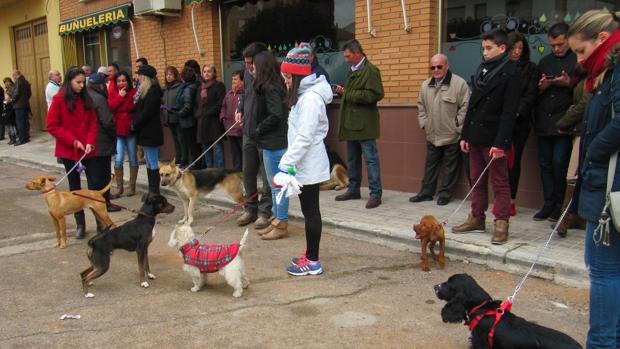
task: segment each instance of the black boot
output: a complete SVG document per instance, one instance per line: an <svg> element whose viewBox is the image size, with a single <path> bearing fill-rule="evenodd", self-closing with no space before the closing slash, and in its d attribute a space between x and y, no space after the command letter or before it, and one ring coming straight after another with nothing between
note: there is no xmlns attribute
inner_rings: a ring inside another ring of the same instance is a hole
<svg viewBox="0 0 620 349"><path fill-rule="evenodd" d="M158 194L160 194L160 181L159 170L157 169L147 169L147 173L148 183L149 193Z"/></svg>
<svg viewBox="0 0 620 349"><path fill-rule="evenodd" d="M104 196L106 203L106 207L108 212L117 212L121 211L121 208L117 206L113 205L111 205L110 200L110 191L108 191L102 196Z"/></svg>
<svg viewBox="0 0 620 349"><path fill-rule="evenodd" d="M74 214L74 215L76 222L77 227L76 228L76 239L83 239L85 236L85 215L84 211L80 211Z"/></svg>
<svg viewBox="0 0 620 349"><path fill-rule="evenodd" d="M9 141L8 145L12 145L16 143L16 135L12 134L9 134L10 141Z"/></svg>

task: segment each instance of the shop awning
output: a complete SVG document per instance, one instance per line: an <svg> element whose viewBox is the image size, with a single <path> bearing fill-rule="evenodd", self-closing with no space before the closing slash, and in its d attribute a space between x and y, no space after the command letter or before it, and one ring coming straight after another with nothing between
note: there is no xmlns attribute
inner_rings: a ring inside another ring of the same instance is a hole
<svg viewBox="0 0 620 349"><path fill-rule="evenodd" d="M91 30L100 27L122 22L129 22L129 4L120 6L98 12L73 19L61 22L59 26L59 35L68 35L73 33Z"/></svg>

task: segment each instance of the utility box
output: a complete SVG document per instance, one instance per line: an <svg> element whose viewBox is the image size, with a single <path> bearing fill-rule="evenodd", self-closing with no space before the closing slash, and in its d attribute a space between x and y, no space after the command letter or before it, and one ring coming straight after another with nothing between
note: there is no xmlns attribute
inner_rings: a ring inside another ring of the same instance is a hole
<svg viewBox="0 0 620 349"><path fill-rule="evenodd" d="M143 15L173 16L180 16L182 8L182 0L134 0L133 3L134 14L138 16Z"/></svg>

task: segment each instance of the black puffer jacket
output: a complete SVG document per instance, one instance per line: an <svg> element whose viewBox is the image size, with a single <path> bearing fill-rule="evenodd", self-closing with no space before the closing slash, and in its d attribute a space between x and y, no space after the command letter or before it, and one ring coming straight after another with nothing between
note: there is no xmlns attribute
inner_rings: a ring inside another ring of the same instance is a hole
<svg viewBox="0 0 620 349"><path fill-rule="evenodd" d="M175 112L177 118L178 118L180 126L185 129L195 127L197 121L194 114L196 107L196 95L199 83L195 82L188 82L182 84L179 89L176 97L176 101L178 108Z"/></svg>
<svg viewBox="0 0 620 349"><path fill-rule="evenodd" d="M161 108L161 117L163 125L175 125L179 123L179 121L175 111L179 109L179 105L177 103L177 95L182 84L181 82L176 81L171 84L166 86L162 91L163 92L162 99L162 105L165 106Z"/></svg>
<svg viewBox="0 0 620 349"><path fill-rule="evenodd" d="M519 72L521 85L521 92L518 106L517 117L515 125L515 129L527 130L531 129L533 122L533 110L538 94L538 76L539 76L537 67L532 61L525 62L517 62L517 68Z"/></svg>
<svg viewBox="0 0 620 349"><path fill-rule="evenodd" d="M110 156L116 153L116 132L115 123L111 115L107 100L107 91L105 85L101 84L102 85L92 85L88 87L88 92L93 102L98 122L98 132L96 146L96 156Z"/></svg>
<svg viewBox="0 0 620 349"><path fill-rule="evenodd" d="M143 146L160 146L164 143L162 126L159 115L162 91L159 85L154 83L143 98L139 98L136 104L135 120L133 126L133 133L137 135L137 144Z"/></svg>
<svg viewBox="0 0 620 349"><path fill-rule="evenodd" d="M275 91L267 91L265 92L257 92L256 104L257 110L257 117L256 140L259 147L271 150L277 150L287 148L288 110L282 97Z"/></svg>

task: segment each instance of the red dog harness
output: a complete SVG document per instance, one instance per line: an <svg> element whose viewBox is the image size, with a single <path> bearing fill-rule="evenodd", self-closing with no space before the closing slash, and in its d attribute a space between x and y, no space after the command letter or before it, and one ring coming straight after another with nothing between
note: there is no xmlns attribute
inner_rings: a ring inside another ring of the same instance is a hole
<svg viewBox="0 0 620 349"><path fill-rule="evenodd" d="M201 273L212 273L218 271L232 261L237 255L241 244L220 245L212 244L213 245L200 244L198 240L194 239L180 248L180 251L183 255L184 263L190 265L194 266L200 269Z"/></svg>
<svg viewBox="0 0 620 349"><path fill-rule="evenodd" d="M508 301L504 301L498 309L490 310L477 315L464 323L469 327L470 332L473 332L483 318L490 316L494 316L495 320L488 334L488 340L490 348L493 348L494 340L494 334L495 330L501 319L505 313L511 311L512 303ZM468 313L468 317L472 316L475 312L490 302L485 300L483 303L475 307Z"/></svg>

